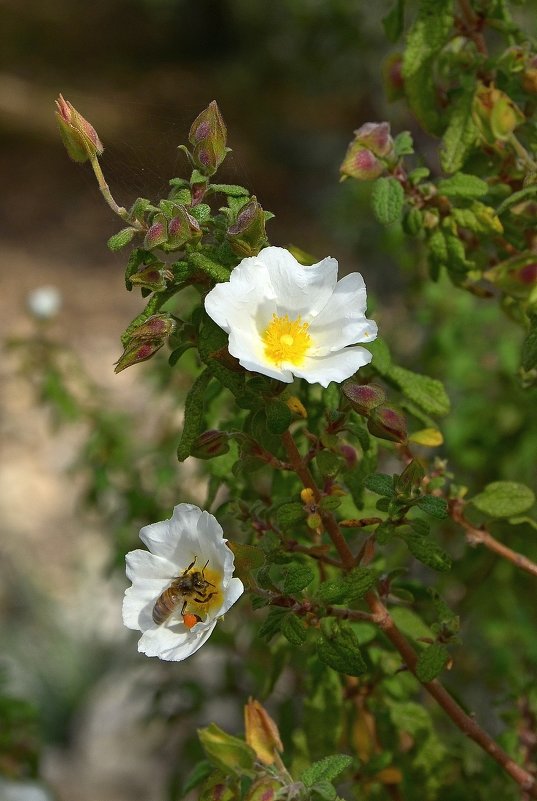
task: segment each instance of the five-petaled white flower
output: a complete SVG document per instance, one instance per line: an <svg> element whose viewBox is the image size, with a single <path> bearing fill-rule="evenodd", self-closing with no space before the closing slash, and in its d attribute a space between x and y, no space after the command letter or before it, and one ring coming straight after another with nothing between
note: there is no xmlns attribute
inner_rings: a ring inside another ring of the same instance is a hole
<svg viewBox="0 0 537 801"><path fill-rule="evenodd" d="M143 631L137 647L140 652L166 660L181 661L194 653L207 641L219 618L236 602L244 590L241 580L233 576L235 556L226 544L221 526L214 516L191 504L182 503L176 506L170 519L141 528L140 537L150 551L139 549L126 554L127 576L133 583L126 591L123 606L123 620L126 627Z"/></svg>
<svg viewBox="0 0 537 801"><path fill-rule="evenodd" d="M342 382L371 361L372 355L366 348L353 345L374 340L377 334L376 323L365 318L366 290L363 278L359 273L352 273L337 281L338 262L330 256L311 266L302 266L286 248L266 247L256 256L243 259L232 272L228 282L218 284L206 295L205 308L210 317L229 334L229 351L246 369L269 376L284 382L291 382L294 376L305 378L309 383L319 383L326 388L331 381Z"/></svg>

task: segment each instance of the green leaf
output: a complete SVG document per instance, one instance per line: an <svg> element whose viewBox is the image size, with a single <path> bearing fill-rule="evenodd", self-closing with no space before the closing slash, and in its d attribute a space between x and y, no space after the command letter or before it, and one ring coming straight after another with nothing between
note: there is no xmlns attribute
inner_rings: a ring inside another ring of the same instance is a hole
<svg viewBox="0 0 537 801"><path fill-rule="evenodd" d="M273 400L266 406L266 424L269 431L274 434L282 434L287 430L292 420L292 414L287 404L279 400Z"/></svg>
<svg viewBox="0 0 537 801"><path fill-rule="evenodd" d="M303 624L295 614L289 613L283 620L281 627L281 632L291 645L298 647L305 643L307 635L306 630Z"/></svg>
<svg viewBox="0 0 537 801"><path fill-rule="evenodd" d="M200 374L192 386L187 396L185 403L185 407L183 429L180 442L177 451L177 457L180 462L184 461L190 454L191 448L196 438L202 433L204 426L204 397L208 386L212 376L210 371L207 369Z"/></svg>
<svg viewBox="0 0 537 801"><path fill-rule="evenodd" d="M392 618L399 629L407 636L415 640L422 638L432 638L432 632L425 622L412 610L406 607L398 607L394 606L390 611Z"/></svg>
<svg viewBox="0 0 537 801"><path fill-rule="evenodd" d="M496 210L496 214L500 215L510 207L526 199L527 198L537 194L537 183L533 183L519 191L515 192L505 199Z"/></svg>
<svg viewBox="0 0 537 801"><path fill-rule="evenodd" d="M367 348L372 354L372 365L377 372L381 375L387 375L391 367L391 358L388 346L382 338L378 337L375 341L368 343Z"/></svg>
<svg viewBox="0 0 537 801"><path fill-rule="evenodd" d="M270 610L265 620L258 631L258 636L268 641L281 631L284 617L289 614L287 609L280 607L272 607Z"/></svg>
<svg viewBox="0 0 537 801"><path fill-rule="evenodd" d="M296 524L305 521L305 512L302 504L298 502L290 502L280 505L276 512L276 518L278 525L282 530L286 531L291 528Z"/></svg>
<svg viewBox="0 0 537 801"><path fill-rule="evenodd" d="M239 185L227 184L211 184L209 189L213 192L218 192L234 197L240 197L244 196L249 197L249 190Z"/></svg>
<svg viewBox="0 0 537 801"><path fill-rule="evenodd" d="M132 291L132 283L130 279L138 270L141 265L145 263L146 258L153 258L144 248L134 248L130 254L125 273L125 284L128 291ZM122 341L125 346L125 342L122 339Z"/></svg>
<svg viewBox="0 0 537 801"><path fill-rule="evenodd" d="M506 518L524 513L532 507L535 501L535 496L532 490L524 484L508 481L498 481L487 485L483 491L470 500L477 509L493 518Z"/></svg>
<svg viewBox="0 0 537 801"><path fill-rule="evenodd" d="M334 623L331 628L317 642L317 653L322 662L328 665L338 672L353 676L360 676L367 671L367 666L360 652L358 639L351 627L347 624Z"/></svg>
<svg viewBox="0 0 537 801"><path fill-rule="evenodd" d="M522 345L521 356L521 366L525 371L529 371L536 367L537 367L537 313L531 316L531 325L530 330Z"/></svg>
<svg viewBox="0 0 537 801"><path fill-rule="evenodd" d="M454 173L461 169L478 138L478 130L473 118L473 109L475 89L475 85L473 81L467 82L461 94L453 104L448 126L444 134L440 151L440 157L442 168L446 173ZM479 195L460 195L468 197Z"/></svg>
<svg viewBox="0 0 537 801"><path fill-rule="evenodd" d="M452 32L453 18L453 0L421 0L417 17L408 34L406 47L403 59L403 74L405 89L409 104L421 125L429 132L437 133L441 125L441 118L439 113L435 86L433 81L434 69L434 62Z"/></svg>
<svg viewBox="0 0 537 801"><path fill-rule="evenodd" d="M221 770L227 775L231 772L239 775L251 773L256 756L255 751L242 740L227 733L221 729L216 724L212 723L198 731L198 737L209 761L217 768Z"/></svg>
<svg viewBox="0 0 537 801"><path fill-rule="evenodd" d="M423 511L430 516L440 520L446 519L448 515L448 505L446 499L430 495L424 495L418 499L417 506Z"/></svg>
<svg viewBox="0 0 537 801"><path fill-rule="evenodd" d="M404 191L399 181L394 178L379 178L374 183L372 195L372 203L373 211L377 220L384 225L388 225L401 220L405 197Z"/></svg>
<svg viewBox="0 0 537 801"><path fill-rule="evenodd" d="M345 770L351 766L353 759L347 755L342 754L328 756L305 769L300 778L306 787L310 787L316 783L322 781L332 781Z"/></svg>
<svg viewBox="0 0 537 801"><path fill-rule="evenodd" d="M397 159L405 155L410 155L414 153L414 146L412 134L408 131L402 131L395 137L394 144L394 154ZM429 174L428 170L425 171Z"/></svg>
<svg viewBox="0 0 537 801"><path fill-rule="evenodd" d="M379 576L375 569L363 567L356 567L346 576L346 582L348 587L347 598L350 602L363 598L375 585Z"/></svg>
<svg viewBox="0 0 537 801"><path fill-rule="evenodd" d="M430 682L439 675L444 668L449 659L449 652L445 645L438 643L434 643L426 648L419 656L416 667L416 675L420 682L425 683Z"/></svg>
<svg viewBox="0 0 537 801"><path fill-rule="evenodd" d="M382 19L382 24L387 38L392 42L396 42L402 33L404 25L404 14L405 0L396 0L395 4L388 14Z"/></svg>
<svg viewBox="0 0 537 801"><path fill-rule="evenodd" d="M302 591L314 580L315 574L311 568L305 565L291 564L285 567L285 576L283 582L282 589L285 594L293 595Z"/></svg>
<svg viewBox="0 0 537 801"><path fill-rule="evenodd" d="M452 561L448 554L432 540L413 531L404 535L404 538L412 555L419 561L431 568L439 572L448 572L451 568Z"/></svg>
<svg viewBox="0 0 537 801"><path fill-rule="evenodd" d="M204 760L196 764L185 780L181 788L181 797L183 797L200 784L213 772L213 766L208 760Z"/></svg>
<svg viewBox="0 0 537 801"><path fill-rule="evenodd" d="M325 580L321 583L316 594L316 596L321 603L330 604L344 604L348 596L348 585L345 577Z"/></svg>
<svg viewBox="0 0 537 801"><path fill-rule="evenodd" d="M450 410L450 401L441 382L424 375L415 373L398 366L392 366L389 371L389 376L399 387L403 394L413 401L427 413L442 416L446 415Z"/></svg>
<svg viewBox="0 0 537 801"><path fill-rule="evenodd" d="M447 179L440 180L438 184L438 192L447 197L478 198L488 193L488 184L483 180L477 176L460 172Z"/></svg>
<svg viewBox="0 0 537 801"><path fill-rule="evenodd" d="M109 249L114 252L119 250L129 244L137 232L137 228L129 227L123 229L114 235L110 237L107 243Z"/></svg>
<svg viewBox="0 0 537 801"><path fill-rule="evenodd" d="M334 453L328 450L321 450L315 458L315 462L320 472L323 477L335 477L342 468L344 466L342 460Z"/></svg>
<svg viewBox="0 0 537 801"><path fill-rule="evenodd" d="M364 484L365 487L376 494L390 498L395 494L393 477L386 474L373 474L366 477Z"/></svg>
<svg viewBox="0 0 537 801"><path fill-rule="evenodd" d="M420 731L430 731L432 727L432 721L429 714L422 704L419 704L412 701L395 701L390 699L388 705L391 719L396 729L408 733L413 736L417 735Z"/></svg>
<svg viewBox="0 0 537 801"><path fill-rule="evenodd" d="M197 251L195 252L190 252L188 257L190 262L197 268L201 270L216 282L225 282L229 281L230 271L227 267L217 263L210 259L202 253Z"/></svg>
<svg viewBox="0 0 537 801"><path fill-rule="evenodd" d="M337 795L336 789L332 783L328 781L321 780L320 782L317 782L309 788L311 793L311 801L343 801Z"/></svg>

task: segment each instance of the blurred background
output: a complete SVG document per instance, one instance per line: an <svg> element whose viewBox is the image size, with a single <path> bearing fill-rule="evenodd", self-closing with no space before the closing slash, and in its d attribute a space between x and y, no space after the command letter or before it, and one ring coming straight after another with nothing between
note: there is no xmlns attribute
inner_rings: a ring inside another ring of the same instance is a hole
<svg viewBox="0 0 537 801"><path fill-rule="evenodd" d="M189 464L178 466L173 455L182 418L174 403L158 398L163 376L139 366L114 376L113 364L121 352L119 335L142 307L140 296L124 291L124 254L110 254L105 240L122 227L101 198L89 166L72 163L62 147L54 118L54 100L60 92L93 124L105 146L102 167L116 201L127 207L140 195L154 199L165 194L168 178L188 175L187 163L176 147L186 141L191 121L216 98L228 127L231 149L220 180L246 185L276 217L267 228L272 245L296 245L318 257L337 256L343 271L361 270L371 291L370 309L404 364L458 386L457 417L445 424L457 470L477 488L492 478L528 479L533 453L524 443L532 402L517 389L515 374L522 332L483 301L435 287L425 308L416 300L425 272L419 253L398 228L387 231L376 224L368 208L369 186L350 181L339 185L338 169L353 131L366 121L390 120L394 132L411 129L429 167L436 171L434 144L421 135L402 103L386 104L381 66L390 51L381 22L393 3L384 0L281 0L277 4L243 0L100 0L88 4L73 0L0 0L3 43L0 55L1 298L0 332L3 344L0 372L2 460L0 470L0 671L0 775L20 780L38 770L57 801L160 801L171 797L196 753L191 730L214 718L240 730L236 700L256 684L242 665L247 654L251 673L263 672L250 629L234 631L234 654L209 645L188 664L171 667L137 655L134 635L121 627L120 604L126 583L120 566L142 523L167 516L177 500L203 501L203 480ZM59 291L62 304L52 320L39 320L28 310L29 293L46 285ZM491 437L498 439L496 464L484 455ZM290 694L284 683L279 688L284 714ZM191 379L176 377L178 398ZM19 739L1 740L8 723ZM0 800L13 798L0 778ZM218 636L229 645L228 622Z"/></svg>

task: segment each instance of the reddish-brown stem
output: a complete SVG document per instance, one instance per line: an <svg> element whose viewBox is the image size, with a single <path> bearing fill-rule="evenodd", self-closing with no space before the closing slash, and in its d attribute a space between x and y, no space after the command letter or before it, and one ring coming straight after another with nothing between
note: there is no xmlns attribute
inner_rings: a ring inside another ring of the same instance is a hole
<svg viewBox="0 0 537 801"><path fill-rule="evenodd" d="M469 0L459 0L459 5L466 29L468 35L474 42L478 51L487 56L487 49L485 41L480 29L480 24L479 19L470 4Z"/></svg>
<svg viewBox="0 0 537 801"><path fill-rule="evenodd" d="M329 564L340 568L343 566L341 561L328 556L315 550L315 546L311 547L301 545L294 540L286 540L282 542L282 544L286 551L300 553L310 556L310 557L326 564Z"/></svg>
<svg viewBox="0 0 537 801"><path fill-rule="evenodd" d="M537 798L537 785L534 777L526 770L519 765L478 725L476 721L463 710L450 695L438 680L423 683L424 687L462 732L475 742L493 758L528 794L532 798ZM406 666L415 675L418 655L396 626L388 611L374 592L370 591L366 596L366 600L377 624L402 656Z"/></svg>
<svg viewBox="0 0 537 801"><path fill-rule="evenodd" d="M464 515L461 503L456 502L450 504L450 513L453 520L461 525L465 530L467 541L471 546L482 545L531 575L537 578L537 564L533 562L525 556L509 548L497 540L485 529L477 528L471 524Z"/></svg>
<svg viewBox="0 0 537 801"><path fill-rule="evenodd" d="M462 732L471 739L487 753L514 779L530 798L537 798L537 784L534 776L514 761L457 703L438 680L423 683L424 687ZM400 654L408 670L416 676L417 656L415 650L395 624L387 609L374 591L370 591L364 596L371 613L370 620L379 626L389 640ZM288 430L283 436L283 441L293 468L306 488L310 488L316 500L320 500L320 492L310 471L304 465L291 434ZM335 519L329 512L325 512L322 518L345 567L353 568L355 561Z"/></svg>
<svg viewBox="0 0 537 801"><path fill-rule="evenodd" d="M283 443L288 455L289 460L294 470L301 480L305 488L308 488L312 490L316 502L320 502L321 494L309 469L304 463L292 436L288 429L282 436ZM325 511L319 510L322 520L329 535L341 558L343 565L346 570L352 569L355 565L355 559L333 516L329 513Z"/></svg>

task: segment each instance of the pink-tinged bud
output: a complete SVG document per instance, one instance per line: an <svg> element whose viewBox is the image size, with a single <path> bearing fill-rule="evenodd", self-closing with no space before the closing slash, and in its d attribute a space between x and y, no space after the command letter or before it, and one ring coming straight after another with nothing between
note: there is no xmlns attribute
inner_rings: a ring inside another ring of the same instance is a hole
<svg viewBox="0 0 537 801"><path fill-rule="evenodd" d="M278 780L266 777L254 782L249 789L247 794L244 798L244 801L273 801L277 798L280 790L282 790L282 785Z"/></svg>
<svg viewBox="0 0 537 801"><path fill-rule="evenodd" d="M355 136L354 142L360 144L372 152L375 156L383 158L389 157L392 154L394 145L393 140L390 134L390 125L386 122L380 123L366 123L354 132Z"/></svg>
<svg viewBox="0 0 537 801"><path fill-rule="evenodd" d="M56 115L62 139L69 155L74 161L82 163L102 154L104 148L93 126L75 110L72 104L59 95L59 99L55 101L57 109Z"/></svg>
<svg viewBox="0 0 537 801"><path fill-rule="evenodd" d="M144 243L144 247L146 250L150 250L166 242L168 237L167 221L163 214L157 214L145 237Z"/></svg>
<svg viewBox="0 0 537 801"><path fill-rule="evenodd" d="M406 420L402 413L390 406L385 405L377 408L372 411L367 421L367 426L370 433L379 438L403 444L407 442L407 429Z"/></svg>
<svg viewBox="0 0 537 801"><path fill-rule="evenodd" d="M165 339L175 332L177 325L176 321L169 315L164 313L150 316L142 324L135 328L130 333L131 342L134 340L142 341L163 338Z"/></svg>
<svg viewBox="0 0 537 801"><path fill-rule="evenodd" d="M150 340L142 342L136 341L128 346L116 364L114 372L118 373L130 366L134 365L149 359L163 346L165 340L158 339L156 340Z"/></svg>
<svg viewBox="0 0 537 801"><path fill-rule="evenodd" d="M130 283L135 286L148 289L154 292L164 290L167 285L167 281L173 279L173 274L162 264L157 262L146 266L130 277Z"/></svg>
<svg viewBox="0 0 537 801"><path fill-rule="evenodd" d="M214 430L208 430L202 434L196 439L191 448L191 455L200 459L210 459L229 452L228 436L225 432Z"/></svg>
<svg viewBox="0 0 537 801"><path fill-rule="evenodd" d="M386 165L373 154L370 150L366 149L359 143L353 142L349 146L343 162L340 167L340 172L343 179L350 177L360 180L372 180L379 177L384 172Z"/></svg>
<svg viewBox="0 0 537 801"><path fill-rule="evenodd" d="M263 209L254 196L240 210L235 223L228 228L226 233L233 251L238 255L242 257L256 256L267 243L265 227L265 215Z"/></svg>
<svg viewBox="0 0 537 801"><path fill-rule="evenodd" d="M361 385L351 382L349 382L343 385L343 393L350 402L354 410L363 416L367 416L377 407L381 406L386 401L386 394L381 386L374 384Z"/></svg>
<svg viewBox="0 0 537 801"><path fill-rule="evenodd" d="M537 262L535 262L522 267L516 274L516 276L521 283L528 285L534 285L537 281Z"/></svg>
<svg viewBox="0 0 537 801"><path fill-rule="evenodd" d="M269 765L274 763L276 753L284 751L277 725L264 708L257 700L250 698L244 709L245 733L246 742L255 752L258 759L265 764Z"/></svg>
<svg viewBox="0 0 537 801"><path fill-rule="evenodd" d="M345 460L348 469L355 467L357 462L357 453L355 449L351 446L347 444L342 444L339 449L340 454L342 455Z"/></svg>
<svg viewBox="0 0 537 801"><path fill-rule="evenodd" d="M227 138L227 130L216 101L212 101L207 108L194 120L189 133L189 141L193 148L192 156L194 163L200 172L207 176L211 176L215 173L227 154L226 144Z"/></svg>
<svg viewBox="0 0 537 801"><path fill-rule="evenodd" d="M198 221L188 213L187 209L183 206L178 206L175 216L168 222L168 229L167 250L173 250L178 249L188 242L195 242L201 238L202 232Z"/></svg>

